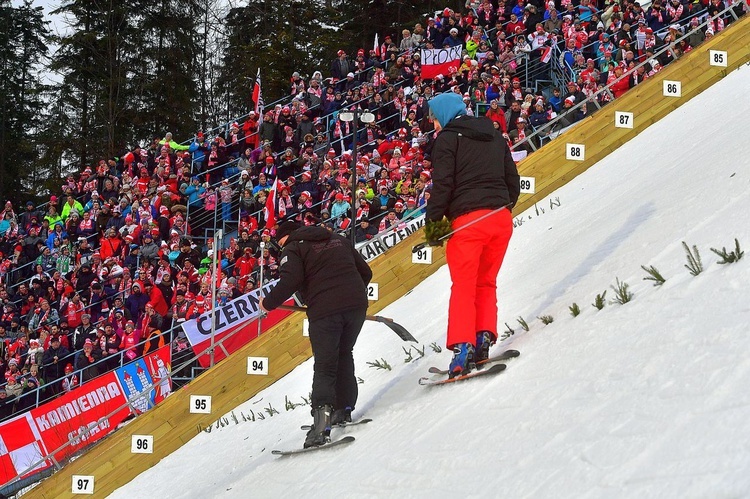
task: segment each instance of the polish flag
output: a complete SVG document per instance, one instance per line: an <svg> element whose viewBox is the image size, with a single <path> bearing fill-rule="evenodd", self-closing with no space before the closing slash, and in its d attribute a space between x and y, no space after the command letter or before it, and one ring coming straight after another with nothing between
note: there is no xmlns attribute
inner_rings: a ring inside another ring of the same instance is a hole
<svg viewBox="0 0 750 499"><path fill-rule="evenodd" d="M266 221L266 228L271 229L276 225L275 211L276 197L278 189L279 180L277 179L268 193L266 201L266 205L264 209L264 213Z"/></svg>
<svg viewBox="0 0 750 499"><path fill-rule="evenodd" d="M374 44L374 49L377 56L378 56L382 55L380 53L379 40L377 32L375 35Z"/></svg>
<svg viewBox="0 0 750 499"><path fill-rule="evenodd" d="M552 49L550 46L546 46L542 48L541 57L541 61L544 63L549 63L549 62L551 58Z"/></svg>
<svg viewBox="0 0 750 499"><path fill-rule="evenodd" d="M261 83L260 68L258 68L257 74L253 91L252 98L254 102L255 108L254 110L259 117L259 120L262 120L263 109L264 105L262 97L261 87Z"/></svg>
<svg viewBox="0 0 750 499"><path fill-rule="evenodd" d="M421 70L421 75L422 79L431 79L440 74L444 75L448 75L458 70L461 62L461 46L440 49L421 49L421 56L422 63Z"/></svg>

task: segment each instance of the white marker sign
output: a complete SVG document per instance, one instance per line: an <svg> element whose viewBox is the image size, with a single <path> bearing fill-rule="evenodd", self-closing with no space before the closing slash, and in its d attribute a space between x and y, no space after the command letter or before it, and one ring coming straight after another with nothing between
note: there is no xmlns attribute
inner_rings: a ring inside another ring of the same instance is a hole
<svg viewBox="0 0 750 499"><path fill-rule="evenodd" d="M520 193L524 193L533 194L535 193L535 177L525 177L521 176L520 179Z"/></svg>
<svg viewBox="0 0 750 499"><path fill-rule="evenodd" d="M367 287L367 296L369 301L377 301L379 297L379 288L378 283L369 283Z"/></svg>
<svg viewBox="0 0 750 499"><path fill-rule="evenodd" d="M663 95L667 97L681 97L681 82L677 81L663 80Z"/></svg>
<svg viewBox="0 0 750 499"><path fill-rule="evenodd" d="M247 357L247 374L252 375L268 375L268 357Z"/></svg>
<svg viewBox="0 0 750 499"><path fill-rule="evenodd" d="M616 111L615 114L615 127L620 128L625 128L632 129L634 126L633 119L634 121L634 116L632 112L628 112Z"/></svg>
<svg viewBox="0 0 750 499"><path fill-rule="evenodd" d="M417 251L412 253L412 263L417 264L432 264L432 247L426 246Z"/></svg>
<svg viewBox="0 0 750 499"><path fill-rule="evenodd" d="M566 160L583 161L585 158L585 144L575 144L568 143L566 146Z"/></svg>
<svg viewBox="0 0 750 499"><path fill-rule="evenodd" d="M153 435L132 435L131 446L131 453L136 454L153 454Z"/></svg>
<svg viewBox="0 0 750 499"><path fill-rule="evenodd" d="M710 50L709 53L709 65L714 66L727 67L728 59L726 51Z"/></svg>
<svg viewBox="0 0 750 499"><path fill-rule="evenodd" d="M72 494L77 494L94 495L94 476L84 475L72 475Z"/></svg>
<svg viewBox="0 0 750 499"><path fill-rule="evenodd" d="M199 414L211 414L211 396L207 395L190 395L190 413Z"/></svg>

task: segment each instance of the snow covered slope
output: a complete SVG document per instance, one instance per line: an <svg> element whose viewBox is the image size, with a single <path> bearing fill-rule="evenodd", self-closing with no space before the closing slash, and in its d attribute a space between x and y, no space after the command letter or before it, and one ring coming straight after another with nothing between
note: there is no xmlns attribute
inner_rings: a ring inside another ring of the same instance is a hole
<svg viewBox="0 0 750 499"><path fill-rule="evenodd" d="M745 137L750 121L750 99L742 98L750 84L750 67L745 66L656 124L553 195L559 204L551 210L548 200L522 215L499 279L500 329L507 323L516 330L511 346L523 352L497 377L430 389L416 384L430 365L448 366L449 352L433 353L429 343L443 343L450 283L447 268L441 269L412 292L380 313L401 323L426 346L425 357L405 364L404 344L384 326L367 323L356 348L357 374L361 377L360 402L355 415L371 417L374 423L333 433L355 435L358 440L349 446L290 458L273 457L270 450L300 447L305 436L298 426L310 422L309 406L285 411L285 398L300 403L310 390L312 362L305 363L275 385L235 410L228 425L196 436L194 440L111 496L116 498L295 497L518 497L531 498L750 497L750 342L750 254L736 264L720 265L710 247L733 249L735 238L750 249L750 144ZM706 271L693 278L687 270L682 241L698 247ZM634 300L624 305L610 303L616 278L630 285ZM645 280L641 265L654 265L668 280L659 288ZM600 312L591 305L597 294L607 290L607 303ZM376 370L365 363L385 358L393 370ZM567 308L577 302L582 313L574 319ZM545 327L536 317L550 314L555 321ZM525 334L516 320L520 315L531 325ZM269 418L269 406L280 412Z"/></svg>

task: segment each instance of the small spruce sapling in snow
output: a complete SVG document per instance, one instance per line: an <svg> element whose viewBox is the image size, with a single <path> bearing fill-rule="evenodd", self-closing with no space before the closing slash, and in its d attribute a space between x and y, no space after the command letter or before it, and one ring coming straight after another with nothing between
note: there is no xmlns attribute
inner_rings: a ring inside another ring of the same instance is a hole
<svg viewBox="0 0 750 499"><path fill-rule="evenodd" d="M727 252L724 246L721 251L714 248L710 248L712 252L713 252L722 258L723 260L716 262L720 264L734 263L741 259L745 252L741 251L738 239L735 238L735 251Z"/></svg>
<svg viewBox="0 0 750 499"><path fill-rule="evenodd" d="M596 295L595 301L592 305L599 310L600 310L605 306L606 302L605 298L606 296L606 290L600 294Z"/></svg>
<svg viewBox="0 0 750 499"><path fill-rule="evenodd" d="M404 351L406 355L406 358L404 359L404 363L409 363L414 360L411 350L411 348L410 346L408 350L407 348L402 346L402 348Z"/></svg>
<svg viewBox="0 0 750 499"><path fill-rule="evenodd" d="M416 353L417 352L419 354L419 358L425 357L424 356L426 346L425 348L424 344L421 350L415 346L413 347Z"/></svg>
<svg viewBox="0 0 750 499"><path fill-rule="evenodd" d="M507 329L500 335L499 336L498 341L502 342L503 341L511 337L514 333L514 331L506 322L505 325Z"/></svg>
<svg viewBox="0 0 750 499"><path fill-rule="evenodd" d="M296 407L305 405L305 403L295 403L289 400L287 396L285 394L285 407L286 411L294 410Z"/></svg>
<svg viewBox="0 0 750 499"><path fill-rule="evenodd" d="M577 317L580 313L581 312L580 307L576 304L578 303L573 303L569 308L570 312L573 317Z"/></svg>
<svg viewBox="0 0 750 499"><path fill-rule="evenodd" d="M704 270L703 267L699 252L696 246L694 245L691 253L691 250L683 240L682 244L686 252L688 262L685 266L689 271L691 275L696 276L700 274Z"/></svg>
<svg viewBox="0 0 750 499"><path fill-rule="evenodd" d="M549 315L543 315L538 317L537 317L544 325L548 325L554 321L553 317Z"/></svg>
<svg viewBox="0 0 750 499"><path fill-rule="evenodd" d="M646 273L647 271L648 276L643 278L643 280L649 280L654 281L654 286L661 286L666 280L657 269L653 266L647 267L643 265L641 267Z"/></svg>
<svg viewBox="0 0 750 499"><path fill-rule="evenodd" d="M529 327L527 323L523 318L524 317L519 316L519 317L517 320L523 329L527 332L529 331Z"/></svg>
<svg viewBox="0 0 750 499"><path fill-rule="evenodd" d="M616 286L611 286L615 293L615 297L612 301L612 303L618 303L622 305L632 300L634 294L629 291L629 285L625 282L619 281L619 278L616 278Z"/></svg>
<svg viewBox="0 0 750 499"><path fill-rule="evenodd" d="M367 365L373 368L387 370L391 372L392 368L385 359L381 358L380 360L377 360L373 362L367 362Z"/></svg>
<svg viewBox="0 0 750 499"><path fill-rule="evenodd" d="M264 409L268 414L270 418L271 417L275 414L279 414L279 413L275 408L274 409L270 403L269 402L269 407Z"/></svg>

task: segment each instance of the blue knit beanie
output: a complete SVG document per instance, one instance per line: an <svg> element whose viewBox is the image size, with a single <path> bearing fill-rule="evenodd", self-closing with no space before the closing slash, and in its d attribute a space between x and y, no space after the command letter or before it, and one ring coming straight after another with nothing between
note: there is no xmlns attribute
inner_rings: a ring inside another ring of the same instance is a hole
<svg viewBox="0 0 750 499"><path fill-rule="evenodd" d="M446 126L457 116L466 114L466 109L461 96L453 92L449 92L438 95L427 102L432 114L438 121L442 127Z"/></svg>

